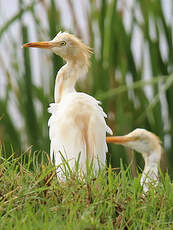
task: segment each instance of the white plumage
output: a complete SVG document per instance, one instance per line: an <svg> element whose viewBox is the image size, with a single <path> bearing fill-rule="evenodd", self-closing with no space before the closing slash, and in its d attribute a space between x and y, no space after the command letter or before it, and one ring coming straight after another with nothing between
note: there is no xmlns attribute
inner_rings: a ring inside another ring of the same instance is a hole
<svg viewBox="0 0 173 230"><path fill-rule="evenodd" d="M103 111L101 107L99 106L99 102L92 97L86 94L74 92L75 93L70 93L63 97L60 103L51 104L49 111L52 114L49 120L49 133L51 141L51 160L55 159L55 166L62 166L62 158L61 154L65 157L69 164L72 169L74 168L75 161L77 161L80 152L80 158L79 165L83 172L86 172L86 159L88 153L88 157L90 164L93 159L93 166L94 170L98 171L99 167L98 163L100 163L100 166L105 165L106 155L107 150L106 137L106 132L109 132L111 135L111 131L106 124L105 119L106 115ZM61 167L56 170L61 174Z"/></svg>
<svg viewBox="0 0 173 230"><path fill-rule="evenodd" d="M99 168L105 165L107 148L106 139L106 132L112 134L111 129L106 124L105 120L106 116L99 104L99 102L92 97L84 93L78 93L75 89L75 84L78 79L88 71L90 54L91 52L90 48L88 47L73 35L63 32L65 33L58 33L56 37L52 41L46 42L36 42L24 44L24 47L48 48L61 57L67 62L59 71L56 78L54 98L56 102L51 104L49 110L51 116L48 123L49 127L49 133L51 142L50 147L50 155L52 162L54 160L57 167L57 175L59 179L64 179L64 175L63 157L67 161L69 166L73 170L80 153L79 168L81 172L85 173L87 160L89 164L92 162L94 171L97 172Z"/></svg>
<svg viewBox="0 0 173 230"><path fill-rule="evenodd" d="M143 190L147 193L149 186L150 183L158 184L158 166L160 162L162 153L161 141L160 140L156 135L144 129L143 129L138 128L126 135L122 136L117 136L107 137L107 142L112 143L120 144L130 148L142 154L143 157L145 162L145 166L141 177L141 185L143 186Z"/></svg>

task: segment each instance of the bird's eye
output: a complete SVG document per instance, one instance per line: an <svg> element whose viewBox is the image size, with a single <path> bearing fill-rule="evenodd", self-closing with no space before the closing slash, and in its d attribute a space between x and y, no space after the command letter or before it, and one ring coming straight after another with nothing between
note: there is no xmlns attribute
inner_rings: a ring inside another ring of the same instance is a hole
<svg viewBox="0 0 173 230"><path fill-rule="evenodd" d="M61 46L65 46L66 44L65 40L64 42L63 40L60 44Z"/></svg>

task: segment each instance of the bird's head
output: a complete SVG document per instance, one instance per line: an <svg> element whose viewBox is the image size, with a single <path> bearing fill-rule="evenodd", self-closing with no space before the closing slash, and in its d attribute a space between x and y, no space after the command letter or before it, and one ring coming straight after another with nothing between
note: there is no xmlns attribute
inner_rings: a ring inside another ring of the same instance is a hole
<svg viewBox="0 0 173 230"><path fill-rule="evenodd" d="M69 61L69 60L72 61L76 62L77 61L84 61L86 64L89 63L90 54L92 53L91 49L75 36L66 32L59 32L55 37L53 40L45 42L36 42L26 43L22 46L24 47L28 47L41 48L49 49L53 51L56 54L63 58L64 60Z"/></svg>
<svg viewBox="0 0 173 230"><path fill-rule="evenodd" d="M138 128L131 132L127 135L123 136L118 136L114 138L116 138L114 141L115 143L123 145L135 150L136 151L141 153L146 156L152 153L152 152L156 152L161 154L161 142L159 138L154 134L144 129L140 129Z"/></svg>

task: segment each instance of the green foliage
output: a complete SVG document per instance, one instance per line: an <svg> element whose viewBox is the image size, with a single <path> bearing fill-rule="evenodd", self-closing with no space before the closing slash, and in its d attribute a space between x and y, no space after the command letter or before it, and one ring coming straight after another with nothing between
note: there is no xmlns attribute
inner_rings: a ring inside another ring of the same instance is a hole
<svg viewBox="0 0 173 230"><path fill-rule="evenodd" d="M44 153L35 153L34 155L29 151L24 153L18 158L14 153L7 159L1 150L0 165L0 229L4 230L7 229L63 229L68 230L85 229L155 229L156 225L158 229L172 229L173 225L173 214L172 210L173 194L172 184L167 173L165 177L161 174L160 182L157 187L151 187L149 192L145 196L140 185L140 177L133 179L128 167L125 171L122 163L120 172L110 166L100 172L97 178L91 176L91 173L79 181L78 177L72 174L66 178L66 182L59 183L55 174L55 169L49 162L49 157Z"/></svg>
<svg viewBox="0 0 173 230"><path fill-rule="evenodd" d="M95 1L89 0L90 10L86 19L87 20L90 43L96 54L92 58L91 68L85 83L78 83L78 89L92 95L102 101L103 108L108 115L108 123L114 131L115 134L125 134L137 127L145 128L154 132L164 141L165 135L170 136L171 140L170 147L166 149L166 154L168 162L169 172L173 176L173 156L172 152L173 146L173 86L172 82L173 56L173 51L172 26L167 21L163 13L161 1L147 0L149 2L136 0L131 10L132 17L130 27L127 31L124 21L124 10L117 7L117 0L108 1L104 0L100 1L100 7L96 6ZM0 28L0 37L1 41L7 34L12 45L7 50L7 54L11 57L9 64L11 71L9 71L4 64L5 60L0 56L0 64L7 82L5 97L0 98L0 141L5 143L7 152L13 147L18 154L28 146L33 146L33 150L40 150L49 151L49 144L47 123L49 115L47 111L48 104L53 101L53 90L56 73L63 63L61 59L54 55L48 58L47 65L50 70L45 80L42 80L40 87L34 84L34 79L38 77L33 74L31 63L32 56L30 48L22 50L22 60L17 56L21 45L10 33L10 29L16 22L20 22L22 42L27 42L31 39L28 36L28 27L24 23L23 17L27 12L32 17L38 39L53 38L62 28L61 11L56 4L56 1L52 0L47 4L43 1L32 1L28 6L24 0L19 2L19 11ZM140 30L144 39L143 49L141 55L141 62L138 66L133 54L132 43L134 32L136 27ZM122 148L110 145L109 150L110 154L109 159L113 166L119 167L119 157L123 158L124 162L127 163L130 156L126 157ZM149 81L142 78L145 70L144 59L144 50L148 48L152 76ZM12 96L15 106L22 119L23 126L19 129L16 125L13 119L14 115L9 110ZM164 94L168 108L169 127L164 130L164 118L163 117L160 93ZM44 17L47 19L48 29L44 28L42 20L37 12L38 5L44 9ZM160 48L160 44L162 43L161 36L164 36L168 52L168 58L163 58L163 52ZM153 99L149 100L144 90L147 85L152 87L154 95ZM78 35L82 34L74 14L72 12L72 17L74 24L73 31L77 31ZM132 76L132 83L127 85L127 75ZM137 17L135 12L137 7L140 12L142 20ZM155 39L151 35L151 22L155 33ZM99 50L98 47L96 36L98 36L100 43ZM67 1L72 8L72 1ZM162 90L160 90L159 84L162 84ZM39 111L37 107L38 103L40 107ZM133 97L128 96L133 93ZM97 35L95 29L97 27Z"/></svg>

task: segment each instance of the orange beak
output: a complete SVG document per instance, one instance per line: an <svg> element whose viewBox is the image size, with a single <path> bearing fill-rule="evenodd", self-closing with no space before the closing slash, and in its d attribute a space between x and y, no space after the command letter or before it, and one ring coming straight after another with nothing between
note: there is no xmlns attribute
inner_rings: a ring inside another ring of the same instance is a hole
<svg viewBox="0 0 173 230"><path fill-rule="evenodd" d="M135 141L136 139L134 137L122 136L113 136L109 137L106 137L106 142L108 143L112 143L121 144L126 143L131 141Z"/></svg>
<svg viewBox="0 0 173 230"><path fill-rule="evenodd" d="M40 48L49 49L55 47L57 44L57 42L53 42L49 41L47 42L37 42L25 43L23 46L23 48L30 47L36 48Z"/></svg>

